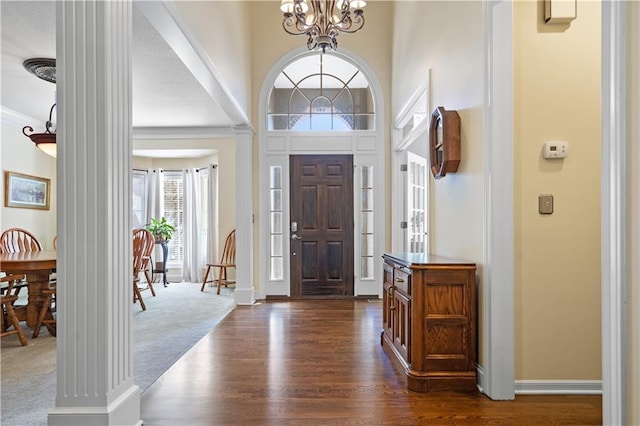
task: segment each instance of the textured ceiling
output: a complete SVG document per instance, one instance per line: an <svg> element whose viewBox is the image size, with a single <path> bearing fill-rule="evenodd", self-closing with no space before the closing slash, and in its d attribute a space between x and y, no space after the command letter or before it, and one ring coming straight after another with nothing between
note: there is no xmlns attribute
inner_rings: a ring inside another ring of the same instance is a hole
<svg viewBox="0 0 640 426"><path fill-rule="evenodd" d="M133 5L133 127L229 127L232 123L217 103L211 98L160 35ZM50 107L55 100L55 85L39 79L25 70L22 64L25 59L36 57L55 58L55 1L1 1L1 94L0 99L2 106L42 121L47 120Z"/></svg>

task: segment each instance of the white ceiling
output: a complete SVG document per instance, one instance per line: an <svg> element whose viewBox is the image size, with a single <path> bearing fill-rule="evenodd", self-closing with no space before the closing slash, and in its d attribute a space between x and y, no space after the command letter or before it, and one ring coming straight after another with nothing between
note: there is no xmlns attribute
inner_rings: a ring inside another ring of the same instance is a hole
<svg viewBox="0 0 640 426"><path fill-rule="evenodd" d="M156 128L172 128L231 127L232 122L219 104L214 101L157 31L133 3L133 127ZM49 1L0 1L1 27L1 106L45 122L48 117L49 110L55 99L55 85L39 79L25 70L22 64L25 59L36 57L55 58L55 2Z"/></svg>

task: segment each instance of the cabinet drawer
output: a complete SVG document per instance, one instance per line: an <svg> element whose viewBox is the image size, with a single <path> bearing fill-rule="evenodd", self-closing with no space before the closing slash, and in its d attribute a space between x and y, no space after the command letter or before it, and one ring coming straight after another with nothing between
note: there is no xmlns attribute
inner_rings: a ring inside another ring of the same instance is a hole
<svg viewBox="0 0 640 426"><path fill-rule="evenodd" d="M403 292L408 295L412 294L411 293L411 274L401 269L396 268L394 271L394 276L393 285L399 290Z"/></svg>

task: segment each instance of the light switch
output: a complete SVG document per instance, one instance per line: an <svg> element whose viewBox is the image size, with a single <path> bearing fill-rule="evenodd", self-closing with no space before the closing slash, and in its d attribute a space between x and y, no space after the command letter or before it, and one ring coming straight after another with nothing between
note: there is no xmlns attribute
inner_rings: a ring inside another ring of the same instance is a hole
<svg viewBox="0 0 640 426"><path fill-rule="evenodd" d="M553 195L549 194L541 194L539 197L539 213L542 214L552 214L553 212Z"/></svg>

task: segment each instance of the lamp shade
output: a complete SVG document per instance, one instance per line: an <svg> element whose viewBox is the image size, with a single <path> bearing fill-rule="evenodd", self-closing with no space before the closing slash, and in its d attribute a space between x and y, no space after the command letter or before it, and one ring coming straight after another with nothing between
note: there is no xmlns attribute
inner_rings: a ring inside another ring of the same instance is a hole
<svg viewBox="0 0 640 426"><path fill-rule="evenodd" d="M37 147L47 154L55 158L56 158L57 154L56 141L56 134L47 132L43 133L35 133L27 134L27 131L33 132L33 128L30 126L25 126L23 129L23 134L29 138L35 143Z"/></svg>
<svg viewBox="0 0 640 426"><path fill-rule="evenodd" d="M365 7L367 3L366 2L365 0L351 0L350 3L350 7L354 9L361 9Z"/></svg>
<svg viewBox="0 0 640 426"><path fill-rule="evenodd" d="M45 153L50 156L54 158L57 158L57 146L55 142L53 143L41 143L36 146L40 149Z"/></svg>
<svg viewBox="0 0 640 426"><path fill-rule="evenodd" d="M285 13L292 13L293 11L294 5L294 1L292 0L281 0L280 10Z"/></svg>

